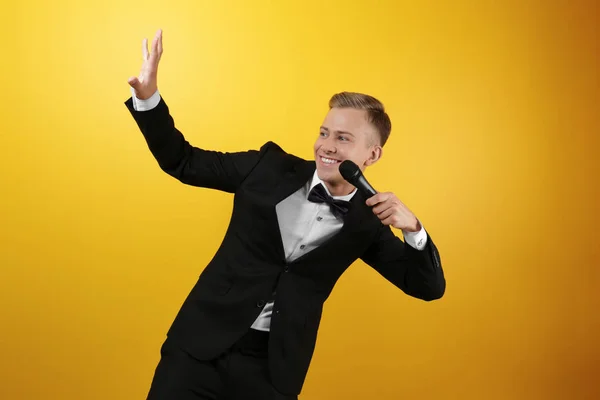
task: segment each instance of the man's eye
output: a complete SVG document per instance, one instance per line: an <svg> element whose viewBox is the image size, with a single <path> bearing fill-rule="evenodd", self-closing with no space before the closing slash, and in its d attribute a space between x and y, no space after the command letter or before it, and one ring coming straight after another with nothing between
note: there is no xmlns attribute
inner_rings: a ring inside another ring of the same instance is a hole
<svg viewBox="0 0 600 400"><path fill-rule="evenodd" d="M343 136L339 136L339 139L342 141L347 141L348 139L347 138Z"/></svg>
<svg viewBox="0 0 600 400"><path fill-rule="evenodd" d="M320 132L320 136L326 136L326 133L324 132Z"/></svg>

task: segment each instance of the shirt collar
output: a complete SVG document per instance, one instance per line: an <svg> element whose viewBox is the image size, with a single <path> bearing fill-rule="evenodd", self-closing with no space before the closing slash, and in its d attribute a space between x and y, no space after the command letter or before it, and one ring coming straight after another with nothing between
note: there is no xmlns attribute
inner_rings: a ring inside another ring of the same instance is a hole
<svg viewBox="0 0 600 400"><path fill-rule="evenodd" d="M325 189L328 195L329 195L335 199L340 200L350 201L352 197L356 194L357 190L356 188L349 194L348 195L340 196L332 196L327 187L319 177L318 178L317 170L315 170L315 171L309 185L308 192L309 193L317 184L321 183Z"/></svg>

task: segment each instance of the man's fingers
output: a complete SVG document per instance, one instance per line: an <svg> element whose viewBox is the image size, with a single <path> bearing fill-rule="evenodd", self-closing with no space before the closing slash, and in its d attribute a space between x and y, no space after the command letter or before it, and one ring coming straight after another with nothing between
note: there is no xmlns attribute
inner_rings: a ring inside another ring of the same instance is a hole
<svg viewBox="0 0 600 400"><path fill-rule="evenodd" d="M382 224L387 226L396 224L397 222L397 217L394 215L393 215L381 220Z"/></svg>
<svg viewBox="0 0 600 400"><path fill-rule="evenodd" d="M367 199L366 203L368 206L372 206L376 204L380 203L386 200L390 195L390 193L382 192L380 192Z"/></svg>
<svg viewBox="0 0 600 400"><path fill-rule="evenodd" d="M377 215L378 215L392 206L387 202L382 202L377 204L372 208L373 213Z"/></svg>
<svg viewBox="0 0 600 400"><path fill-rule="evenodd" d="M143 60L145 61L147 60L149 56L148 52L147 43L148 43L147 38L144 38L142 42Z"/></svg>
<svg viewBox="0 0 600 400"><path fill-rule="evenodd" d="M158 38L158 43L157 47L159 56L161 55L163 51L162 36L162 30L159 29L157 34Z"/></svg>
<svg viewBox="0 0 600 400"><path fill-rule="evenodd" d="M152 45L152 51L153 55L157 55L156 54L158 50L158 35L156 35L153 40Z"/></svg>
<svg viewBox="0 0 600 400"><path fill-rule="evenodd" d="M378 218L382 221L395 214L395 209L390 207L390 208L387 209L377 214Z"/></svg>
<svg viewBox="0 0 600 400"><path fill-rule="evenodd" d="M151 58L153 63L157 64L160 59L162 52L162 33L160 29L155 36L152 43L152 51L150 55Z"/></svg>
<svg viewBox="0 0 600 400"><path fill-rule="evenodd" d="M368 206L372 206L379 203L380 202L379 197L380 199L381 192L370 197L366 200L366 205Z"/></svg>

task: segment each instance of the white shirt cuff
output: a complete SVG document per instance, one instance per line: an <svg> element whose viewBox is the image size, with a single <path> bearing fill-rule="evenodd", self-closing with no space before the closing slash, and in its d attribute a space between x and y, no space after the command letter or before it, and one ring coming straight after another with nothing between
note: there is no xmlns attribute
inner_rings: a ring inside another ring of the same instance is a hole
<svg viewBox="0 0 600 400"><path fill-rule="evenodd" d="M418 250L422 250L426 246L428 237L423 225L421 223L421 230L417 232L403 231L403 235L406 243L412 247Z"/></svg>
<svg viewBox="0 0 600 400"><path fill-rule="evenodd" d="M159 103L161 98L158 90L149 98L144 100L138 99L135 95L134 89L130 86L133 102L133 106L136 111L148 111L156 107Z"/></svg>

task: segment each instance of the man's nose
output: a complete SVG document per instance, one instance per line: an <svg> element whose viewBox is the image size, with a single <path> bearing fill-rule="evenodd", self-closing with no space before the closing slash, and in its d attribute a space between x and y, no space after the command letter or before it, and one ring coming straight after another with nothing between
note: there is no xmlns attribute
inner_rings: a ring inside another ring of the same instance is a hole
<svg viewBox="0 0 600 400"><path fill-rule="evenodd" d="M324 142L322 146L323 150L327 153L335 153L337 150L333 142L332 142L328 140Z"/></svg>

